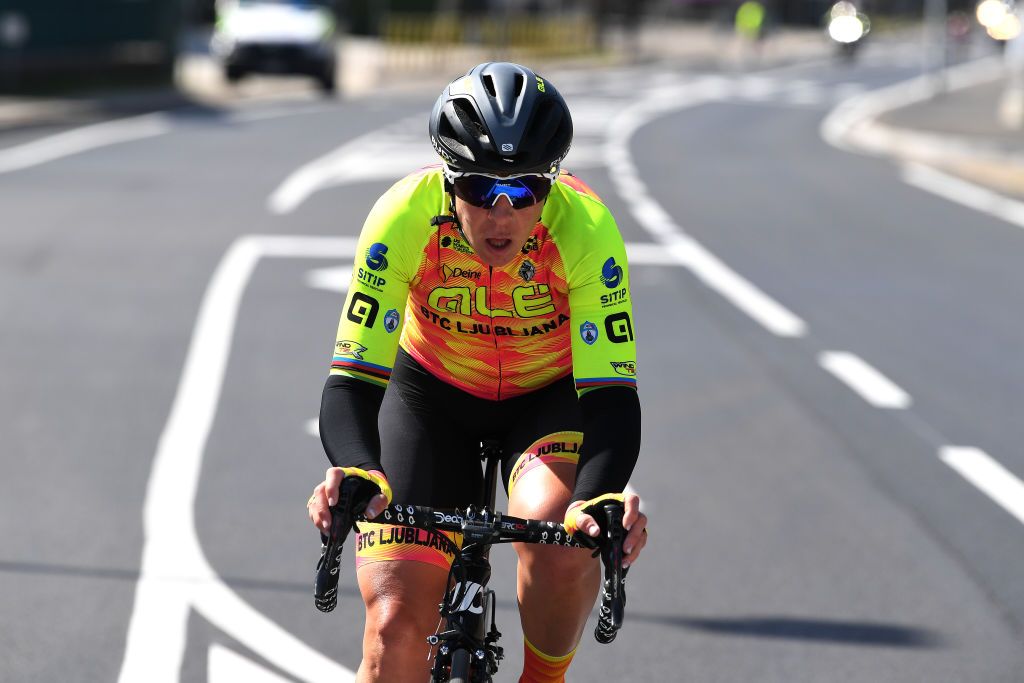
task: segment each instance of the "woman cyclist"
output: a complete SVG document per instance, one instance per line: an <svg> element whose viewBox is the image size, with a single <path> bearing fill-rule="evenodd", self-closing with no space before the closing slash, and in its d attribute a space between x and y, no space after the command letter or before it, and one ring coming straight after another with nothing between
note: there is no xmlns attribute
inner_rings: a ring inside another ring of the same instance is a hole
<svg viewBox="0 0 1024 683"><path fill-rule="evenodd" d="M382 488L366 510L371 520L391 501L452 509L478 503L482 486L478 444L486 438L502 443L502 473L511 515L557 521L592 537L600 532L594 519L582 510L601 498L614 497L625 502L625 565L635 562L646 542L646 518L635 495L622 495L637 459L640 441L640 406L636 389L636 356L627 265L622 237L608 209L587 185L559 168L572 140L572 122L566 103L552 84L523 65L486 62L449 84L436 102L429 120L430 140L442 163L413 173L391 187L376 203L362 229L351 285L339 325L331 371L324 388L320 417L321 438L332 466L308 502L310 519L326 530L343 476L363 476ZM409 681L424 677L424 642L437 626L437 606L446 589L452 554L429 536L370 522L361 525L356 544L358 584L367 609L359 683ZM518 602L525 639L523 683L563 682L600 586L600 563L587 551L536 545L518 546Z"/></svg>

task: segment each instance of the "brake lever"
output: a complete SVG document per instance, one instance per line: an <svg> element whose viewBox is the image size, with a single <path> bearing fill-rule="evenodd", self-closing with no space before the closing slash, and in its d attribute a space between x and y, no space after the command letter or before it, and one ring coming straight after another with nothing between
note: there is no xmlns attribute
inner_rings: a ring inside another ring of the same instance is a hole
<svg viewBox="0 0 1024 683"><path fill-rule="evenodd" d="M355 522L361 519L370 500L379 490L375 484L364 479L356 477L346 477L340 485L338 502L330 508L332 516L330 528L327 535L321 533L321 556L317 564L314 595L315 606L322 612L331 612L337 604L337 589L343 545L349 531L359 532Z"/></svg>

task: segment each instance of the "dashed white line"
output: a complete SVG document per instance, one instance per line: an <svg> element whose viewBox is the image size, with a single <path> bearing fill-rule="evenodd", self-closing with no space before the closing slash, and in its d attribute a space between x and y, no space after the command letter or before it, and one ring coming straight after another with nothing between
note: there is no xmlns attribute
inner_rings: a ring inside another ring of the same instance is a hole
<svg viewBox="0 0 1024 683"><path fill-rule="evenodd" d="M947 446L940 450L940 458L1019 521L1024 524L1024 482L979 448Z"/></svg>
<svg viewBox="0 0 1024 683"><path fill-rule="evenodd" d="M819 362L821 366L843 382L873 406L886 409L903 409L909 407L912 401L907 393L877 370L856 355L847 352L827 351L819 355Z"/></svg>

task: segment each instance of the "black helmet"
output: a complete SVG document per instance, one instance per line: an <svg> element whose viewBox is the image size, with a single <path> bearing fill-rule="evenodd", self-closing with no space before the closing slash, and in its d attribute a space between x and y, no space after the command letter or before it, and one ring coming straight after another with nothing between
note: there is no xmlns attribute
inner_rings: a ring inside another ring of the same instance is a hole
<svg viewBox="0 0 1024 683"><path fill-rule="evenodd" d="M435 104L428 124L432 146L449 167L457 171L496 174L551 173L568 152L573 132L571 117L564 99L552 85L526 67L508 62L481 63L447 86Z"/></svg>

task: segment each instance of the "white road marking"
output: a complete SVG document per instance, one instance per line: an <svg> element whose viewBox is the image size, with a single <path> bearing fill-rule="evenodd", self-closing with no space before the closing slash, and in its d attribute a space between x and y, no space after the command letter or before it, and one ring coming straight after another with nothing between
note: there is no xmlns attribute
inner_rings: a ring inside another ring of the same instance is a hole
<svg viewBox="0 0 1024 683"><path fill-rule="evenodd" d="M417 134L414 139L412 131L421 131L424 117L417 114L385 129L376 130L350 140L333 151L302 166L288 176L268 198L267 207L270 212L280 215L292 212L310 196L321 189L346 183L373 180L389 180L403 177L413 169L435 162L437 158L425 136Z"/></svg>
<svg viewBox="0 0 1024 683"><path fill-rule="evenodd" d="M305 429L306 433L318 439L320 438L319 426L319 422L318 418L314 418L309 420L305 424Z"/></svg>
<svg viewBox="0 0 1024 683"><path fill-rule="evenodd" d="M806 333L806 323L742 277L683 231L672 218L650 195L640 177L629 150L629 143L633 135L643 126L663 114L711 101L728 89L719 78L677 88L669 92L662 91L658 98L647 97L619 112L609 127L610 134L605 147L606 166L614 171L610 175L619 193L639 223L662 244L677 262L690 270L697 277L771 332L782 337L799 337Z"/></svg>
<svg viewBox="0 0 1024 683"><path fill-rule="evenodd" d="M208 683L237 683L241 681L248 683L288 683L287 679L280 677L230 649L214 642L210 647L208 653L208 666L207 679Z"/></svg>
<svg viewBox="0 0 1024 683"><path fill-rule="evenodd" d="M168 118L159 112L135 117L104 122L74 129L8 148L0 150L0 174L26 169L52 161L102 147L161 135L169 132L172 127Z"/></svg>
<svg viewBox="0 0 1024 683"><path fill-rule="evenodd" d="M843 382L874 407L889 409L901 409L909 407L912 401L907 393L877 370L855 355L845 352L827 351L819 355L819 362L821 366Z"/></svg>
<svg viewBox="0 0 1024 683"><path fill-rule="evenodd" d="M148 485L144 513L145 544L119 683L175 683L179 680L189 612L193 609L226 633L284 671L304 681L353 681L355 674L319 653L256 611L219 579L202 552L195 526L194 501L206 443L219 400L241 298L259 259L269 256L320 258L341 258L354 256L355 238L253 236L237 239L222 259L204 296L169 419L160 438Z"/></svg>
<svg viewBox="0 0 1024 683"><path fill-rule="evenodd" d="M982 450L971 447L946 446L940 449L940 458L951 467L1022 523L1024 523L1024 483L1012 473Z"/></svg>
<svg viewBox="0 0 1024 683"><path fill-rule="evenodd" d="M1003 220L1024 229L1024 203L1006 197L992 190L942 172L922 164L908 163L904 165L902 177L905 182L913 186L952 201Z"/></svg>
<svg viewBox="0 0 1024 683"><path fill-rule="evenodd" d="M351 266L338 266L336 267L322 268L309 271L306 276L306 282L309 287L335 292L345 292L348 290L353 270Z"/></svg>
<svg viewBox="0 0 1024 683"><path fill-rule="evenodd" d="M819 128L820 135L831 145L847 151L864 151L877 154L891 154L898 143L892 138L892 130L875 122L878 117L891 110L925 100L934 95L934 81L931 75L925 74L882 88L869 91L841 102L822 121ZM945 71L945 78L948 89L953 90L993 80L1002 73L1001 59L988 58L956 66Z"/></svg>

